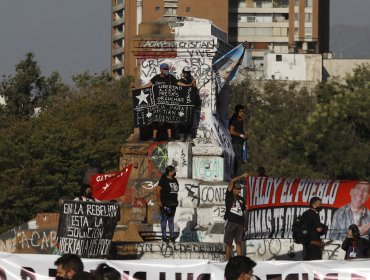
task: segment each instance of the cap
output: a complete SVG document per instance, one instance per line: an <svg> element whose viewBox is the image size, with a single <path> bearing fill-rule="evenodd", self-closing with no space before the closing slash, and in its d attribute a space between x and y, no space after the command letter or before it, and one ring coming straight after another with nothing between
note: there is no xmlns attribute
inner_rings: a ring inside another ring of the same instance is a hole
<svg viewBox="0 0 370 280"><path fill-rule="evenodd" d="M160 69L167 69L168 71L169 67L167 63L163 63L161 64L160 65Z"/></svg>
<svg viewBox="0 0 370 280"><path fill-rule="evenodd" d="M357 229L358 231L358 226L355 224L351 224L349 227L350 230L356 230Z"/></svg>
<svg viewBox="0 0 370 280"><path fill-rule="evenodd" d="M190 67L186 66L185 66L182 71L185 72L191 72L191 71Z"/></svg>

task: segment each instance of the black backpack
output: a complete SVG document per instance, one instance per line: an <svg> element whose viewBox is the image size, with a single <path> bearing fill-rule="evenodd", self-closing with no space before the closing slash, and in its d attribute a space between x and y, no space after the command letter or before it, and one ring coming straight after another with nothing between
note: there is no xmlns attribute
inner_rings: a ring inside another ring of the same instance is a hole
<svg viewBox="0 0 370 280"><path fill-rule="evenodd" d="M292 236L294 243L299 244L304 244L308 242L308 232L304 221L303 220L301 215L299 215L293 220L292 227Z"/></svg>

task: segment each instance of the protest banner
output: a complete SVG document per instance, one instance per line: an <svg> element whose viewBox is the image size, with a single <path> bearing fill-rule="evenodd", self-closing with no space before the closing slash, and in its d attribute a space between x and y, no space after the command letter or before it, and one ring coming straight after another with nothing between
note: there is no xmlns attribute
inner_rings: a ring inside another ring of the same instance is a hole
<svg viewBox="0 0 370 280"><path fill-rule="evenodd" d="M369 183L367 182L336 180L312 179L279 178L267 177L248 177L246 183L246 201L248 212L248 226L247 235L248 239L271 238L292 238L291 226L294 219L308 209L310 199L314 196L322 197L323 210L319 213L321 222L329 227L329 231L325 237L335 240L338 239L345 239L342 236L346 237L349 225L358 221L364 230L362 234L369 234L370 222L369 210L370 206L369 197ZM360 220L354 218L351 209L351 204L362 212Z"/></svg>
<svg viewBox="0 0 370 280"><path fill-rule="evenodd" d="M257 265L253 269L253 274L261 279L274 280L304 279L311 280L365 280L370 278L370 260L366 259L351 261L326 260L324 261L256 261ZM191 259L159 259L155 260L104 260L105 263L119 271L123 279L158 280L183 279L206 280L224 280L224 273L226 262L215 262L207 260ZM60 256L54 255L3 254L0 254L0 275L1 279L13 280L18 279L52 279L56 274L56 267L53 262ZM93 272L103 260L88 259L90 260L82 259L84 266L84 271Z"/></svg>
<svg viewBox="0 0 370 280"><path fill-rule="evenodd" d="M142 127L147 126L154 122L177 124L183 124L191 122L192 120L194 108L198 99L197 89L194 87L185 87L161 84L163 85L155 85L152 87L134 90L132 91L134 110L134 123L135 127Z"/></svg>
<svg viewBox="0 0 370 280"><path fill-rule="evenodd" d="M60 253L71 253L79 255L80 257L93 258L105 258L109 253L111 242L115 229L115 228L120 216L120 206L116 203L105 203L81 201L64 201L60 210L57 237L59 244L59 249Z"/></svg>

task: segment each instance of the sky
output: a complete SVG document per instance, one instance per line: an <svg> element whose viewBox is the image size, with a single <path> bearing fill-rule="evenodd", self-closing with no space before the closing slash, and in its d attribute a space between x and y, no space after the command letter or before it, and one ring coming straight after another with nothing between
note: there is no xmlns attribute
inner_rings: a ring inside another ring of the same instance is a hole
<svg viewBox="0 0 370 280"><path fill-rule="evenodd" d="M44 76L48 76L53 71L58 71L65 82L71 83L71 76L86 71L97 73L110 69L111 0L0 0L0 77L14 74L14 67L20 60L24 59L27 52L33 52ZM370 10L370 0L331 0L331 11L330 15L331 25L342 24L357 26L370 25L370 18L368 14Z"/></svg>

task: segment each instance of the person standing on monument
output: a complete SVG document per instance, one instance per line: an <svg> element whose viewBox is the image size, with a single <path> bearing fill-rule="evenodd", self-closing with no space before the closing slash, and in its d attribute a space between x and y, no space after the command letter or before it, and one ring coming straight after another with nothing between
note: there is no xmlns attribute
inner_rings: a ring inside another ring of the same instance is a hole
<svg viewBox="0 0 370 280"><path fill-rule="evenodd" d="M248 132L244 130L244 125L245 107L239 103L235 108L234 114L232 116L229 121L229 130L232 140L232 144L235 156L234 159L234 169L233 167L234 176L240 175L241 171L241 166L243 162L243 154L242 156L244 142L248 139Z"/></svg>
<svg viewBox="0 0 370 280"><path fill-rule="evenodd" d="M151 78L151 80L145 85L142 87L150 87L154 85L162 85L160 84L172 85L176 86L178 84L178 80L174 76L169 73L169 66L167 63L164 63L160 64L160 74L158 74ZM153 126L152 138L148 141L154 141L152 142L158 141L157 135L159 127L160 126L165 126L167 131L168 141L172 141L174 140L172 136L173 126L172 124L166 123L153 122L152 126Z"/></svg>
<svg viewBox="0 0 370 280"><path fill-rule="evenodd" d="M189 122L180 124L178 128L178 129L180 136L180 141L185 142L192 142L193 134L193 125L195 114L196 114L196 110L200 110L200 100L198 92L197 91L196 98L197 98L196 102L196 106L190 121ZM182 71L182 77L178 82L178 86L188 87L192 87L196 88L196 81L193 76L192 76L190 67L186 66L185 66Z"/></svg>
<svg viewBox="0 0 370 280"><path fill-rule="evenodd" d="M226 245L226 261L230 260L232 253L232 244L235 240L237 256L242 256L242 248L241 244L245 230L246 223L245 222L245 214L246 208L245 199L240 195L243 185L236 182L245 177L249 175L246 173L232 179L229 184L226 191L225 202L226 209L224 218L225 222L224 231L224 242Z"/></svg>
<svg viewBox="0 0 370 280"><path fill-rule="evenodd" d="M161 217L161 224L162 240L166 243L170 241L174 243L176 239L174 228L174 218L178 204L178 198L179 184L176 178L175 179L176 173L175 167L170 165L166 167L165 171L162 175L156 188L157 202L160 209ZM166 228L168 223L170 234L170 239L167 238Z"/></svg>

